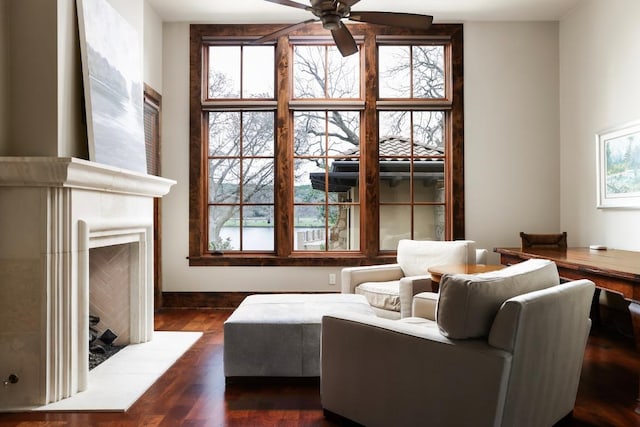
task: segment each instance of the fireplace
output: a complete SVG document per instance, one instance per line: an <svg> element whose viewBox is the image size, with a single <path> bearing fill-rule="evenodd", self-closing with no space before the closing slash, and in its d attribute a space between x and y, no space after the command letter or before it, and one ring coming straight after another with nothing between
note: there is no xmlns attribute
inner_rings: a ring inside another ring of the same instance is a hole
<svg viewBox="0 0 640 427"><path fill-rule="evenodd" d="M74 158L2 157L0 161L0 223L0 277L4 278L0 290L0 370L0 380L18 379L0 388L0 411L23 409L59 401L86 389L88 378L89 324L90 294L100 292L90 290L97 272L93 270L103 248L120 248L126 252L119 257L126 262L126 279L110 284L123 301L110 303L122 305L125 343L143 343L153 338L153 198L167 194L174 181L148 175L135 173Z"/></svg>

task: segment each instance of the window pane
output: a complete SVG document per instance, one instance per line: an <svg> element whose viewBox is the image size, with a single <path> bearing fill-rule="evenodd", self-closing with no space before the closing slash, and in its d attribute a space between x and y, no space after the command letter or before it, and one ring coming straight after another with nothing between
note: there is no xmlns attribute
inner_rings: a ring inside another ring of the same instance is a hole
<svg viewBox="0 0 640 427"><path fill-rule="evenodd" d="M252 158L243 160L243 201L246 203L254 203L269 204L274 202L274 163L272 159L262 159Z"/></svg>
<svg viewBox="0 0 640 427"><path fill-rule="evenodd" d="M444 46L413 46L413 98L445 98L444 59Z"/></svg>
<svg viewBox="0 0 640 427"><path fill-rule="evenodd" d="M379 46L378 50L379 54L379 68L380 72L379 79L379 98L411 98L411 87L410 46Z"/></svg>
<svg viewBox="0 0 640 427"><path fill-rule="evenodd" d="M414 231L413 238L417 240L444 240L445 236L444 231L444 205L416 205L414 208Z"/></svg>
<svg viewBox="0 0 640 427"><path fill-rule="evenodd" d="M243 122L243 156L254 156L269 157L274 155L274 129L275 125L273 112L269 111L265 112L245 112L242 114Z"/></svg>
<svg viewBox="0 0 640 427"><path fill-rule="evenodd" d="M208 150L209 156L238 156L240 147L240 112L211 112L209 115L209 148Z"/></svg>
<svg viewBox="0 0 640 427"><path fill-rule="evenodd" d="M243 98L274 98L274 48L271 46L243 46L243 67L242 71L243 91Z"/></svg>
<svg viewBox="0 0 640 427"><path fill-rule="evenodd" d="M239 243L239 206L210 206L208 217L208 238L209 242L208 247L210 251L215 251L238 250L240 246Z"/></svg>
<svg viewBox="0 0 640 427"><path fill-rule="evenodd" d="M410 159L395 159L381 158L379 163L380 171L380 180L379 191L381 203L409 203L411 200Z"/></svg>
<svg viewBox="0 0 640 427"><path fill-rule="evenodd" d="M325 77L325 46L302 46L298 45L293 47L294 55L294 98L325 98L325 88L326 84Z"/></svg>
<svg viewBox="0 0 640 427"><path fill-rule="evenodd" d="M414 192L414 202L437 202L444 203L445 199L445 193L444 174L443 161L428 161L416 161L414 164L414 179L415 183Z"/></svg>
<svg viewBox="0 0 640 427"><path fill-rule="evenodd" d="M340 156L357 154L360 138L360 113L355 111L332 111L324 112L298 111L294 114L294 154L298 156Z"/></svg>
<svg viewBox="0 0 640 427"><path fill-rule="evenodd" d="M294 210L294 249L302 251L306 250L313 251L326 250L325 235L325 206L303 206L297 205Z"/></svg>
<svg viewBox="0 0 640 427"><path fill-rule="evenodd" d="M413 117L413 138L416 143L429 149L439 149L442 153L425 153L416 151L414 155L419 156L444 154L445 145L444 142L444 116L443 112L437 111L416 111L412 113Z"/></svg>
<svg viewBox="0 0 640 427"><path fill-rule="evenodd" d="M338 209L338 216L335 224L330 230L330 242L331 240L330 250L345 250L356 251L360 249L360 209L358 205L341 205L337 207Z"/></svg>
<svg viewBox="0 0 640 427"><path fill-rule="evenodd" d="M380 206L380 250L396 250L400 239L411 239L411 206Z"/></svg>
<svg viewBox="0 0 640 427"><path fill-rule="evenodd" d="M245 207L243 211L242 236L242 250L269 251L274 251L274 230L272 218L273 218L273 208L265 206L253 206L249 207Z"/></svg>
<svg viewBox="0 0 640 427"><path fill-rule="evenodd" d="M354 194L357 195L359 191L359 158L348 158L346 159L329 159L328 185L329 197L329 202L353 202Z"/></svg>
<svg viewBox="0 0 640 427"><path fill-rule="evenodd" d="M209 168L208 173L209 203L239 203L240 179L240 163L238 159L210 159L208 164Z"/></svg>
<svg viewBox="0 0 640 427"><path fill-rule="evenodd" d="M353 227L360 222L358 221L354 222L351 217L358 214L357 206L345 205L329 205L329 246L328 250L333 251L338 251L357 250L359 247L359 235Z"/></svg>
<svg viewBox="0 0 640 427"><path fill-rule="evenodd" d="M328 98L360 98L360 81L359 77L360 67L360 55L351 55L344 58L335 46L329 46L328 51L329 62L327 71L328 83Z"/></svg>
<svg viewBox="0 0 640 427"><path fill-rule="evenodd" d="M326 168L324 163L324 159L317 159L296 159L295 165L294 200L297 203L325 203L325 198Z"/></svg>
<svg viewBox="0 0 640 427"><path fill-rule="evenodd" d="M323 112L294 112L294 154L297 156L324 156L326 153L326 142L325 138L326 130L326 114Z"/></svg>
<svg viewBox="0 0 640 427"><path fill-rule="evenodd" d="M402 138L409 140L411 136L411 111L383 111L379 113L379 135L381 140L385 138ZM381 155L387 155L385 152L385 154L381 153ZM408 156L410 153L406 153Z"/></svg>
<svg viewBox="0 0 640 427"><path fill-rule="evenodd" d="M328 156L345 155L351 155L359 149L360 133L360 113L352 111L328 111Z"/></svg>
<svg viewBox="0 0 640 427"><path fill-rule="evenodd" d="M294 49L294 67L293 71L294 93L292 97L302 99L318 98L323 99L360 99L360 55L352 55L344 58L335 47L322 45L318 46L296 45Z"/></svg>
<svg viewBox="0 0 640 427"><path fill-rule="evenodd" d="M208 92L209 98L240 98L240 67L241 63L240 58L241 51L239 46L211 46L209 49L209 85Z"/></svg>

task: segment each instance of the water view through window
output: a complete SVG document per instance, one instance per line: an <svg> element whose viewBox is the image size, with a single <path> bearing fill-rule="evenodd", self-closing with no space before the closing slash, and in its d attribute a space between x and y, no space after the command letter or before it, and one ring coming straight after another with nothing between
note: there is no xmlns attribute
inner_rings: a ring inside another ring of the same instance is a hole
<svg viewBox="0 0 640 427"><path fill-rule="evenodd" d="M274 248L274 227L244 227L242 233L243 245L243 249L249 251L262 251L266 248ZM295 227L294 250L305 250L305 245L309 245L313 242L319 242L318 238L322 235L323 227ZM221 239L227 243L226 247L230 250L237 250L240 246L240 227L223 227L220 231Z"/></svg>

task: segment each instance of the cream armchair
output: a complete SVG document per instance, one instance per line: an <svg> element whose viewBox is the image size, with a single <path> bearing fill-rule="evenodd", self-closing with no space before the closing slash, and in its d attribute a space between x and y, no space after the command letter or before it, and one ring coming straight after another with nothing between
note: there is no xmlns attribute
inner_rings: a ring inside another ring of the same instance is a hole
<svg viewBox="0 0 640 427"><path fill-rule="evenodd" d="M343 313L324 317L322 322L321 363L321 402L326 415L337 415L367 426L506 426L532 427L553 425L573 411L590 323L589 314L595 284L585 279L558 285L557 270L553 273L547 265L529 266L513 272L512 276L475 278L445 275L442 280L435 322L413 317L396 321L382 318ZM464 301L475 302L465 306Z"/></svg>
<svg viewBox="0 0 640 427"><path fill-rule="evenodd" d="M452 264L486 263L487 249L477 249L474 241L467 240L449 241L421 241L404 239L399 241L397 251L397 263L393 264L344 268L341 273L342 293L354 293L364 295L378 316L393 319L411 316L411 307L413 296L418 293L431 290L431 277L427 270L430 266Z"/></svg>

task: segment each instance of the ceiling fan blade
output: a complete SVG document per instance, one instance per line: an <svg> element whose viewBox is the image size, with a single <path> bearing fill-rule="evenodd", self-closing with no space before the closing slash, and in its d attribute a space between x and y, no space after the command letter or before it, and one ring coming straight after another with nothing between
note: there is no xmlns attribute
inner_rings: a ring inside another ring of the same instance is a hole
<svg viewBox="0 0 640 427"><path fill-rule="evenodd" d="M348 5L350 8L361 0L336 0L339 1L341 3Z"/></svg>
<svg viewBox="0 0 640 427"><path fill-rule="evenodd" d="M267 1L278 4L296 8L307 10L311 10L311 7L291 0L265 0Z"/></svg>
<svg viewBox="0 0 640 427"><path fill-rule="evenodd" d="M255 43L264 43L270 41L276 40L280 36L296 30L305 26L311 23L319 21L316 19L310 19L305 21L295 24L287 26L281 29L269 34L262 37L256 40Z"/></svg>
<svg viewBox="0 0 640 427"><path fill-rule="evenodd" d="M352 11L347 18L354 21L408 28L422 30L428 29L431 25L433 20L433 16L408 13L380 12L358 12Z"/></svg>
<svg viewBox="0 0 640 427"><path fill-rule="evenodd" d="M342 23L337 29L331 30L332 35L338 49L343 57L351 55L359 51L356 43L348 28Z"/></svg>

